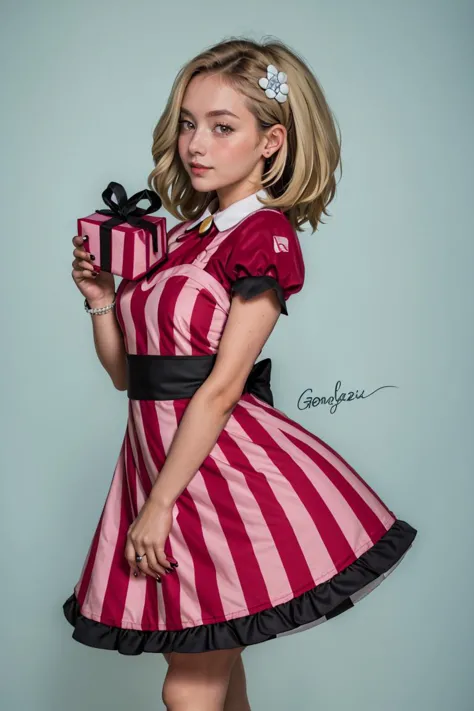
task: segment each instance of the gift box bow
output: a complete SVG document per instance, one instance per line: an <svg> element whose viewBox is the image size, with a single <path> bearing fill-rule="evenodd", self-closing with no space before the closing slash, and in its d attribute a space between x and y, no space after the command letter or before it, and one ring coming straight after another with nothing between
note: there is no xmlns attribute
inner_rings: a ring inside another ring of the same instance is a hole
<svg viewBox="0 0 474 711"><path fill-rule="evenodd" d="M96 212L103 215L111 215L111 219L106 221L101 224L101 232L110 235L112 228L126 222L134 227L141 228L150 232L152 236L153 251L158 253L158 229L156 224L142 218L146 215L158 210L162 206L162 202L160 198L155 192L146 189L139 192L128 198L125 188L121 184L111 181L102 194L103 201L108 205L110 209L97 209ZM146 199L151 203L146 209L136 206L140 201ZM116 196L116 202L112 200L112 196Z"/></svg>

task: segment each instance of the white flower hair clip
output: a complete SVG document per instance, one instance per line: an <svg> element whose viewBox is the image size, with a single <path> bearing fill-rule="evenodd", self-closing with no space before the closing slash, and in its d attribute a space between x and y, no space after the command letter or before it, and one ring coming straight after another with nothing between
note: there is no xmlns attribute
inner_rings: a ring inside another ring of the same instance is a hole
<svg viewBox="0 0 474 711"><path fill-rule="evenodd" d="M264 89L267 97L271 99L275 98L280 103L287 101L287 96L289 92L289 88L287 82L287 75L283 72L279 72L275 66L270 64L267 68L267 77L263 77L259 79L259 86Z"/></svg>

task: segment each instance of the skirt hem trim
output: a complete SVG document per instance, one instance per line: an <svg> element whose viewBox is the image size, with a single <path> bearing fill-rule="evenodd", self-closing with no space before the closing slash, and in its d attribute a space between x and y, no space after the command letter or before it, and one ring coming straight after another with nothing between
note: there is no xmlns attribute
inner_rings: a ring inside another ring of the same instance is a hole
<svg viewBox="0 0 474 711"><path fill-rule="evenodd" d="M63 606L64 616L74 628L72 638L88 646L115 651L127 655L136 655L146 652L158 653L171 652L191 653L248 646L270 640L303 626L332 618L354 606L351 596L357 597L357 593L367 587L376 586L378 578L381 583L386 574L401 559L411 546L417 533L416 529L400 519L396 519L393 524L376 543L352 563L328 580L287 601L266 609L240 617L176 630L141 630L112 626L92 619L82 613L75 592L67 599Z"/></svg>

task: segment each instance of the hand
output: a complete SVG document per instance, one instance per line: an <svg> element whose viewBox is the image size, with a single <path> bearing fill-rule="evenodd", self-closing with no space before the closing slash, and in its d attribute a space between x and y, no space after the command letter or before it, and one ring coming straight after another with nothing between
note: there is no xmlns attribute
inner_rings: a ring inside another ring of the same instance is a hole
<svg viewBox="0 0 474 711"><path fill-rule="evenodd" d="M75 258L72 264L73 268L72 275L74 281L79 290L87 300L92 308L99 306L107 305L112 302L115 295L115 284L114 275L108 272L102 271L98 272L94 271L93 260L88 252L82 248L83 242L83 238L79 236L75 236L72 241L75 246L73 253Z"/></svg>
<svg viewBox="0 0 474 711"><path fill-rule="evenodd" d="M172 572L178 563L170 563L165 555L164 547L172 526L172 508L163 506L148 498L135 520L128 530L125 551L125 557L133 571L139 574L140 572L152 576L160 582L162 575ZM136 552L140 555L146 554L145 558L138 564L135 558Z"/></svg>

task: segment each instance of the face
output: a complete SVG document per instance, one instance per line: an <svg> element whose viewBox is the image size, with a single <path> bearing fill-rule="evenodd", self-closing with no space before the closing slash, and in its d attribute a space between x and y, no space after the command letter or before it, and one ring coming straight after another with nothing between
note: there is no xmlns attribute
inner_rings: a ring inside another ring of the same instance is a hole
<svg viewBox="0 0 474 711"><path fill-rule="evenodd" d="M195 190L200 192L217 191L221 202L239 198L260 188L265 158L280 147L272 126L271 135L259 133L255 117L246 106L244 97L232 88L219 75L196 75L189 83L184 96L181 109L178 143L179 155Z"/></svg>

